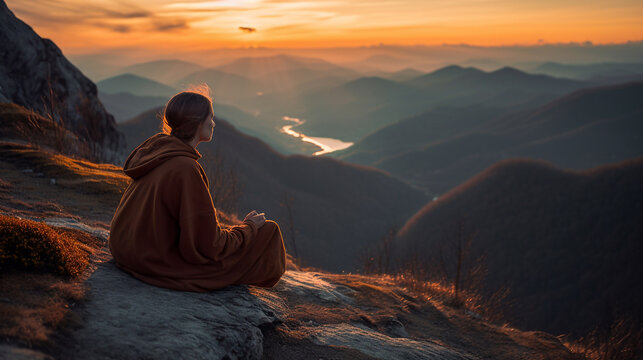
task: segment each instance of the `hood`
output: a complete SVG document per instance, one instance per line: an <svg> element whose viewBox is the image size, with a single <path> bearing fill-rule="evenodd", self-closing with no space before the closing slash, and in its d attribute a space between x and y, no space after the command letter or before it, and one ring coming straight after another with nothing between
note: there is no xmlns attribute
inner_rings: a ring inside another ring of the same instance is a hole
<svg viewBox="0 0 643 360"><path fill-rule="evenodd" d="M196 160L201 157L200 153L195 149L178 138L174 136L162 133L159 133L149 138L135 149L132 152L128 157L123 168L126 175L134 179L142 177L166 161L177 156L186 156Z"/></svg>

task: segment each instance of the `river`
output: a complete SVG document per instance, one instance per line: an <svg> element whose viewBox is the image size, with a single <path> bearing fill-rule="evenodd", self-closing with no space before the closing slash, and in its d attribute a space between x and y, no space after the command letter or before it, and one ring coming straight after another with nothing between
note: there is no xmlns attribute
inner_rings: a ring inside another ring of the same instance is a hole
<svg viewBox="0 0 643 360"><path fill-rule="evenodd" d="M321 137L313 137L307 136L294 130L293 127L303 124L304 120L297 118L286 116L281 117L285 121L292 122L295 124L286 125L281 128L281 132L292 136L298 138L302 141L311 143L319 147L321 150L312 154L315 156L321 155L348 148L354 143L350 142L345 142L337 139Z"/></svg>

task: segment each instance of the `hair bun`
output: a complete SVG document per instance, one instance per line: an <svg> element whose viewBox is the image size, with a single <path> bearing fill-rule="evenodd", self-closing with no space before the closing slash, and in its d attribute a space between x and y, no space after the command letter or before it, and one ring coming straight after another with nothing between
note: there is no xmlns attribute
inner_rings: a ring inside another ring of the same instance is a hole
<svg viewBox="0 0 643 360"><path fill-rule="evenodd" d="M213 112L212 102L209 97L199 92L189 91L185 91L177 94L170 99L165 107L163 117L163 128L164 132L175 136L184 141L189 141L196 135L199 125L205 121Z"/></svg>

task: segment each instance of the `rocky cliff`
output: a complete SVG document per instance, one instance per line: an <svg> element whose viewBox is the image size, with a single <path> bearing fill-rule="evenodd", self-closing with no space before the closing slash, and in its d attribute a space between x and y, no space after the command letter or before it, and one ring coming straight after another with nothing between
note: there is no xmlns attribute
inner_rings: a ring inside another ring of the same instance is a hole
<svg viewBox="0 0 643 360"><path fill-rule="evenodd" d="M115 161L122 150L124 142L123 136L117 130L113 116L107 113L97 96L97 86L85 76L65 58L61 51L51 40L42 38L29 26L16 17L9 9L4 1L0 1L0 102L15 103L35 111L46 117L50 114L58 122L92 147L99 149L98 158L104 161Z"/></svg>

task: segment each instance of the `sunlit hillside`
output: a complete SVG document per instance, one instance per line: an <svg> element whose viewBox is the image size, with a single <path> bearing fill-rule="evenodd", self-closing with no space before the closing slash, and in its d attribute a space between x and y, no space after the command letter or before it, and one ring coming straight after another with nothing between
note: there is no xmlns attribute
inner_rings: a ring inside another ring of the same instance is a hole
<svg viewBox="0 0 643 360"><path fill-rule="evenodd" d="M571 333L577 336L586 334L596 326L607 329L614 320L631 319L635 325L641 318L641 288L638 284L643 272L640 260L643 252L639 234L643 233L643 192L640 185L643 181L643 158L639 158L582 171L563 170L543 161L518 159L499 162L427 205L410 219L400 231L396 248L400 264L413 257L419 258L434 276L454 279L459 247L466 256L461 271L463 284L483 289L487 297L498 291L509 290L504 311L510 321L525 329L542 329L555 334ZM485 270L480 278L479 265Z"/></svg>

